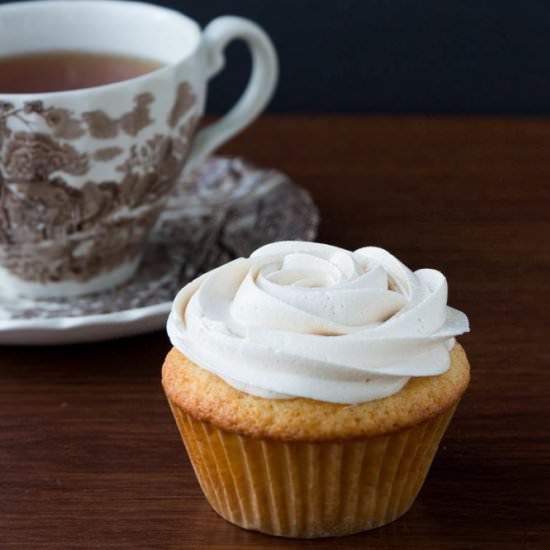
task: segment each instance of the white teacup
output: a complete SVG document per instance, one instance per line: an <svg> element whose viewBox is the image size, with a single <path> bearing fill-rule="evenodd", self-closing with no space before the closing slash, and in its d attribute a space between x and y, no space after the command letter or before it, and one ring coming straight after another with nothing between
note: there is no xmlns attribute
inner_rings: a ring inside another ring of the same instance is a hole
<svg viewBox="0 0 550 550"><path fill-rule="evenodd" d="M258 116L272 95L277 78L277 57L269 38L256 24L238 17L220 17L211 22L202 33L196 22L174 11L146 4L122 1L58 1L54 0L1 5L0 10L0 50L2 57L32 52L71 51L116 54L156 60L164 64L158 69L135 78L97 87L38 94L3 94L0 88L0 294L7 296L54 297L84 294L115 286L132 276L137 269L146 240L182 168L188 169L202 162L206 156ZM203 113L208 80L224 67L224 48L233 39L243 39L251 50L253 63L249 84L237 104L220 120L194 133L195 127Z"/></svg>

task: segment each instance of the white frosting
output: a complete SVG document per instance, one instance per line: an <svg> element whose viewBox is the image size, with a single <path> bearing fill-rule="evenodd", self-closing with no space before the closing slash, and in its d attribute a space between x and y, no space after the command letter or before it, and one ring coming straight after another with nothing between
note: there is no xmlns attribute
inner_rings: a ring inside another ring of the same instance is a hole
<svg viewBox="0 0 550 550"><path fill-rule="evenodd" d="M237 259L203 275L183 288L175 299L167 327L172 344L199 366L220 376L229 384L245 392L267 398L305 397L329 402L349 404L383 398L399 391L411 377L438 375L449 369L454 336L470 331L467 317L461 312L447 306L447 281L442 273L431 269L423 269L413 272L385 250L368 246L353 252L323 244L297 241L274 243L260 248L247 259Z"/></svg>

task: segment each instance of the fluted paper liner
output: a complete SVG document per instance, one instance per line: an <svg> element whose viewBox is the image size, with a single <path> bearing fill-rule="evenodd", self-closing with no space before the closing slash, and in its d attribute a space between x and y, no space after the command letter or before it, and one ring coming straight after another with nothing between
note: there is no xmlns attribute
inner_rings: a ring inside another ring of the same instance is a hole
<svg viewBox="0 0 550 550"><path fill-rule="evenodd" d="M219 429L212 424L194 419L174 403L169 403L202 490L213 509L226 520L241 527L279 536L309 538L351 534L381 526L398 518L410 508L424 481L440 441L456 406L421 424L392 434L350 441L305 443L301 442L287 442L249 437Z"/></svg>

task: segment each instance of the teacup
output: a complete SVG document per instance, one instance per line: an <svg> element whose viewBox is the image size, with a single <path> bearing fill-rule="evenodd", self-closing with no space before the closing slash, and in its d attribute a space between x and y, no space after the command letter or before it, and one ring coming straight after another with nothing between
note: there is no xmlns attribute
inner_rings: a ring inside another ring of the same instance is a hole
<svg viewBox="0 0 550 550"><path fill-rule="evenodd" d="M0 51L3 56L49 51L83 51L125 55L158 60L163 66L139 77L104 85L60 92L3 94L0 88L0 294L5 296L56 297L90 293L121 284L135 273L149 235L181 171L196 167L206 156L257 117L271 97L277 78L278 66L274 48L265 33L251 21L235 17L217 17L202 32L196 22L177 12L147 4L123 1L88 1L70 2L53 0L0 5ZM208 80L224 67L224 48L233 39L243 39L251 50L253 63L250 80L238 103L221 120L194 132L204 109Z"/></svg>

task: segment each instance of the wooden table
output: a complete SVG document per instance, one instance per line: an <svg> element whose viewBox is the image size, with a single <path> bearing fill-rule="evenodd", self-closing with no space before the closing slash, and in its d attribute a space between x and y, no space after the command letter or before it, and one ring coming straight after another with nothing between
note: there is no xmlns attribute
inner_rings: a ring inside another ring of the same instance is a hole
<svg viewBox="0 0 550 550"><path fill-rule="evenodd" d="M473 332L462 340L473 364L473 382L440 449L426 484L412 510L402 519L382 529L352 537L311 542L283 540L240 530L212 513L201 494L164 399L160 384L160 366L169 346L164 332L101 344L60 348L0 348L0 549L143 549L392 548L438 549L449 548L550 548L550 213L550 121L461 118L386 118L319 116L266 117L227 147L227 152L241 154L261 165L280 167L312 192L323 216L319 239L351 248L373 243L390 249L409 266L441 268L450 282L450 303L469 314Z"/></svg>

